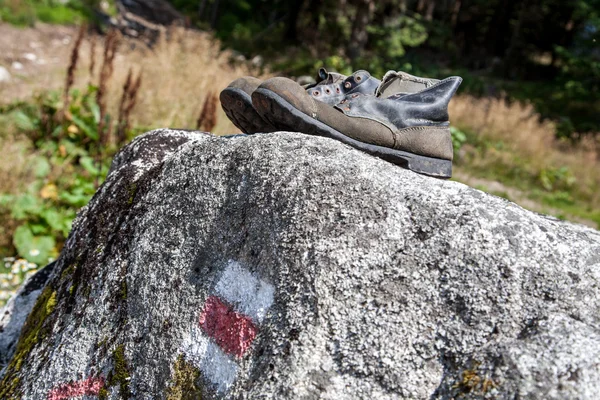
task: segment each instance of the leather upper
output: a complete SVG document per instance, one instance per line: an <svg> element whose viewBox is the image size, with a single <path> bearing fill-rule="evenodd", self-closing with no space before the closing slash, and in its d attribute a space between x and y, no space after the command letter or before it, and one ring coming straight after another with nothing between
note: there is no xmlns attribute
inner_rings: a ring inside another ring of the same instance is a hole
<svg viewBox="0 0 600 400"><path fill-rule="evenodd" d="M450 77L429 88L416 93L408 94L399 93L386 98L382 98L368 95L354 94L341 101L335 107L349 117L357 117L369 119L380 122L394 132L404 128L416 126L449 126L448 103L463 80L459 77Z"/></svg>
<svg viewBox="0 0 600 400"><path fill-rule="evenodd" d="M381 82L377 79L371 76L368 71L360 70L347 77L338 74L332 75L330 72L327 77L321 82L311 87L306 90L309 95L318 100L332 106L343 100L347 95L355 93L374 94ZM320 75L324 70L320 69Z"/></svg>
<svg viewBox="0 0 600 400"><path fill-rule="evenodd" d="M300 111L314 118L317 118L318 110L318 103L313 96L308 95L307 91L301 86L292 80L284 77L275 77L265 81L258 87L261 89L266 89L276 93Z"/></svg>

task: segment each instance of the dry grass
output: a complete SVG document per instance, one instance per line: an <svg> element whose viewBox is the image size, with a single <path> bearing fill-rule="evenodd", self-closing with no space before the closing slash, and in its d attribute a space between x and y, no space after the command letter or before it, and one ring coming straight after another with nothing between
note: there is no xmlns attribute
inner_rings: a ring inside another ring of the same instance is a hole
<svg viewBox="0 0 600 400"><path fill-rule="evenodd" d="M216 95L211 91L206 97L205 101L196 123L196 129L210 131L216 126L217 118L217 105L219 101Z"/></svg>
<svg viewBox="0 0 600 400"><path fill-rule="evenodd" d="M78 63L79 54L79 50L85 34L86 25L81 25L71 53L70 61L66 76L66 80L63 95L63 101L64 105L63 107L65 110L69 108L70 98L70 90L74 82L75 71Z"/></svg>
<svg viewBox="0 0 600 400"><path fill-rule="evenodd" d="M493 164L514 165L515 158L526 160L530 175L539 175L541 171L566 167L577 180L577 184L593 204L600 208L600 194L596 190L600 185L600 147L590 138L576 145L557 140L555 136L555 126L550 122L540 122L532 106L519 103L509 103L502 99L479 99L468 96L457 96L450 104L451 123L463 130L474 132L485 141L501 143L503 147L499 150L486 152L485 157L474 158L470 161L474 166L484 168Z"/></svg>
<svg viewBox="0 0 600 400"><path fill-rule="evenodd" d="M147 129L165 127L195 129L200 111L212 93L218 93L237 77L254 74L246 65L231 65L229 53L220 51L220 44L206 33L175 28L162 35L153 49L149 49L137 42L123 39L115 58L115 68L108 90L108 113L113 116L118 115L119 99L117 95L126 81L130 68L141 73L143 84L138 93L135 108L131 109L130 125ZM89 81L88 75L90 60L100 58L99 50L95 43L99 38L88 40L83 47L84 61L78 81L79 86L85 84ZM240 132L228 119L218 103L216 114L216 120L212 132L219 135ZM90 53L93 49L97 52L93 58Z"/></svg>
<svg viewBox="0 0 600 400"><path fill-rule="evenodd" d="M141 86L141 73L138 74L137 78L133 78L133 72L130 68L125 83L123 86L123 92L119 106L118 124L116 136L116 142L119 147L124 145L127 139L126 135L131 126L130 115L136 104L138 92Z"/></svg>

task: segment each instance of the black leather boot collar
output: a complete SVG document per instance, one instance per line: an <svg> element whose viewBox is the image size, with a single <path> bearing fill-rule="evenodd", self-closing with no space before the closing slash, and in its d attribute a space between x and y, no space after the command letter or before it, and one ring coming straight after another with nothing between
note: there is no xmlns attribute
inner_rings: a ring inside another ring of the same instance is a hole
<svg viewBox="0 0 600 400"><path fill-rule="evenodd" d="M394 132L407 127L418 126L445 126L449 124L447 105L463 80L459 77L450 77L422 91L411 94L404 94L400 93L387 98L377 97L373 95L353 94L348 96L334 107L350 117L364 118L382 123Z"/></svg>

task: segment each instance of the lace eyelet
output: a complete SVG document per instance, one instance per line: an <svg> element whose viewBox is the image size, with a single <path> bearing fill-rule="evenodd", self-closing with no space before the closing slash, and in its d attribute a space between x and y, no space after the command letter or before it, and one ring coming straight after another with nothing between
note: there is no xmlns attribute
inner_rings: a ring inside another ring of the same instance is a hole
<svg viewBox="0 0 600 400"><path fill-rule="evenodd" d="M320 94L320 92L318 91L314 91L313 94L315 96L319 96Z"/></svg>
<svg viewBox="0 0 600 400"><path fill-rule="evenodd" d="M328 89L326 89L326 93L329 94L332 92Z"/></svg>
<svg viewBox="0 0 600 400"><path fill-rule="evenodd" d="M345 88L347 89L351 88L352 84L350 82L346 82L344 85Z"/></svg>
<svg viewBox="0 0 600 400"><path fill-rule="evenodd" d="M355 79L357 80L355 81L361 81L362 79L362 77L361 76L357 76Z"/></svg>
<svg viewBox="0 0 600 400"><path fill-rule="evenodd" d="M340 87L336 88L336 93L340 93L340 88L338 88Z"/></svg>

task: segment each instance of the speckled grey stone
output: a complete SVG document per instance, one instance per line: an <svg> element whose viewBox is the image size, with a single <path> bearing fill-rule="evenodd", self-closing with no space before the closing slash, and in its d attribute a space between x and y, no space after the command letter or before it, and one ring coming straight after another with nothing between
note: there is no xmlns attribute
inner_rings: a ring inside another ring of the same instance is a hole
<svg viewBox="0 0 600 400"><path fill-rule="evenodd" d="M420 176L330 140L290 132L221 138L190 132L158 130L138 138L115 159L109 178L78 218L48 286L56 292L57 305L43 324L46 334L25 358L19 371L7 367L4 379L19 377L18 393L25 399L45 399L57 385L93 377L111 378L118 366L116 350L123 349L127 379L106 389L107 398L165 399L173 382L176 360L215 285L229 260L234 260L275 288L274 299L248 352L238 363L238 374L232 387L222 391L201 372L197 381L204 399L222 398L241 399L438 399L463 398L596 399L600 389L600 232L530 212L510 202L457 183Z"/></svg>
<svg viewBox="0 0 600 400"><path fill-rule="evenodd" d="M39 270L33 275L25 281L19 289L0 310L0 371L4 368L14 353L16 344L23 326L36 301L46 284L54 269L56 263L52 262Z"/></svg>

